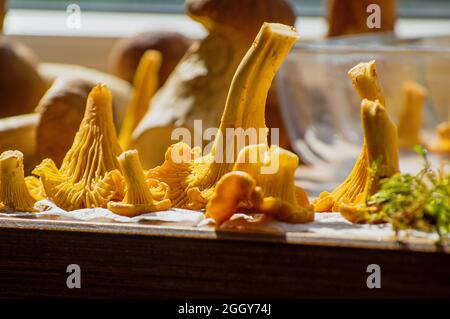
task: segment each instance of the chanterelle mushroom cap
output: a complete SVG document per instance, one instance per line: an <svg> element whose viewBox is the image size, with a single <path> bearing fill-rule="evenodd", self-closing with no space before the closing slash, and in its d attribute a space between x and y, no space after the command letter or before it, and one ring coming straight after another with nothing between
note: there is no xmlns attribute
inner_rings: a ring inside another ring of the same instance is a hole
<svg viewBox="0 0 450 319"><path fill-rule="evenodd" d="M197 209L203 209L216 183L223 175L231 170L238 153L243 146L234 138L235 142L228 142L230 128L238 128L243 130L252 129L260 131L257 143L267 143L266 135L267 129L265 123L264 110L268 91L274 75L296 41L298 36L296 32L292 27L280 24L264 23L254 43L242 61L236 72L230 88L218 132L214 140L211 150L202 157L198 156L201 150L197 147L191 148L182 142L171 145L166 153L166 159L164 163L146 172L146 177L160 180L168 184L170 188L169 196L174 207ZM176 160L179 154L187 155L183 161Z"/></svg>
<svg viewBox="0 0 450 319"><path fill-rule="evenodd" d="M116 157L122 153L113 123L112 108L112 94L106 85L100 84L94 87L88 97L84 117L76 134L72 146L65 157L59 170L51 159L46 159L33 170L33 174L39 176L43 185L47 197L52 200L60 207L66 210L95 207L106 207L108 201L123 198L123 185L120 174L120 166Z"/></svg>
<svg viewBox="0 0 450 319"><path fill-rule="evenodd" d="M204 25L208 30L212 30L216 25L224 25L238 30L253 38L258 32L264 22L275 22L287 25L294 25L296 17L294 8L288 1L284 0L186 0L186 13L193 19Z"/></svg>
<svg viewBox="0 0 450 319"><path fill-rule="evenodd" d="M170 199L166 198L168 194L168 185L164 183L154 180L152 184L157 187L155 190L146 183L142 167L139 160L138 152L135 150L129 150L122 153L118 158L122 171L126 186L126 191L124 199L121 202L111 201L107 204L108 209L117 214L131 217L148 212L160 211L169 209L171 207L171 203ZM162 194L163 198L159 200L155 198Z"/></svg>

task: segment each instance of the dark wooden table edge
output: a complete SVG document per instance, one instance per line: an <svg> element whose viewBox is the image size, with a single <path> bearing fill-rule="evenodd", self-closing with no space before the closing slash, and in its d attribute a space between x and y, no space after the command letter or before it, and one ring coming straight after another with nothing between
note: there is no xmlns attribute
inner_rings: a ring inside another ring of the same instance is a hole
<svg viewBox="0 0 450 319"><path fill-rule="evenodd" d="M375 240L371 238L362 238L349 235L342 237L331 236L327 237L312 233L305 232L285 233L272 231L264 232L248 230L224 229L216 229L212 227L198 227L174 225L169 224L159 225L140 223L96 222L63 220L10 218L0 218L0 228L31 230L43 230L69 232L78 232L129 235L183 238L213 240L226 240L265 243L282 243L292 245L299 245L350 248L376 250L395 250L431 253L450 253L450 244L448 240L443 243L433 242L425 238L404 237L399 239L393 236L389 241L383 240Z"/></svg>
<svg viewBox="0 0 450 319"><path fill-rule="evenodd" d="M212 228L199 229L190 227L100 223L68 221L28 220L12 218L0 220L0 297L17 297L162 298L380 298L416 298L422 296L450 298L450 278L447 273L450 266L450 254L437 250L431 254L429 248L419 251L402 246L366 244L362 247L361 241L348 240L337 243L331 238L315 238L303 234L297 240L278 234L256 234L233 231L220 232ZM82 270L82 289L67 289L66 284L67 273L66 267L71 264L79 264ZM367 267L372 264L379 265L382 271L382 289L370 289L365 285L368 277Z"/></svg>

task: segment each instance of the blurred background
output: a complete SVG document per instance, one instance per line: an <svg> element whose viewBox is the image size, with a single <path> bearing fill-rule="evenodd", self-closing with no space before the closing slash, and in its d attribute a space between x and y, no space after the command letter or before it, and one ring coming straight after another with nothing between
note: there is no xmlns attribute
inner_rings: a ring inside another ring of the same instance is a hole
<svg viewBox="0 0 450 319"><path fill-rule="evenodd" d="M103 11L155 12L160 13L182 13L184 10L184 0L133 0L125 2L121 0L80 0L72 3L78 3L84 10ZM399 0L399 12L401 17L423 17L444 18L448 17L448 0ZM62 0L10 0L11 8L29 9L58 10L65 9L70 2ZM292 0L299 8L298 12L300 16L318 16L322 15L323 9L323 0Z"/></svg>
<svg viewBox="0 0 450 319"><path fill-rule="evenodd" d="M154 30L158 31L162 30L179 32L191 38L202 38L206 33L202 26L184 15L184 0L132 0L128 1L116 0L81 0L75 1L53 0L10 0L8 5L10 9L5 21L4 33L18 39L32 48L42 61L80 64L107 71L107 61L103 58L118 38L131 36L142 31ZM397 34L402 37L444 35L450 31L450 0L398 0L399 20L396 27ZM295 3L298 17L296 26L302 40L312 40L324 38L327 32L327 25L325 17L325 0L296 0L290 2ZM68 28L67 19L73 9L70 4L76 4L80 9L80 25Z"/></svg>

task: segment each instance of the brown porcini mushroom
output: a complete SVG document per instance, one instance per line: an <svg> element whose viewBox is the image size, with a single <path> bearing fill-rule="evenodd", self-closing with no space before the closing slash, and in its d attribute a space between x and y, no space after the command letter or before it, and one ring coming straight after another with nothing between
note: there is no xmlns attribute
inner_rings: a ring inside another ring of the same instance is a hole
<svg viewBox="0 0 450 319"><path fill-rule="evenodd" d="M393 31L395 26L397 15L396 4L396 0L328 0L327 5L327 18L329 26L328 33L329 37L346 35L359 34L374 32ZM380 18L380 27L371 27L368 22L368 21L373 9L370 7L375 5L381 10L379 18Z"/></svg>
<svg viewBox="0 0 450 319"><path fill-rule="evenodd" d="M265 22L277 22L293 26L295 22L294 10L286 0L268 0L264 1L256 0L187 0L186 5L186 11L189 16L203 25L208 30L208 35L199 42L194 43L167 80L152 100L147 113L134 132L130 148L136 148L139 152L144 167L150 168L162 163L164 159L163 155L168 146L172 145L171 134L175 127L183 127L194 130L194 120L202 120L203 129L218 127L224 107L232 78L240 62L250 46L261 26ZM198 135L203 132L193 132Z"/></svg>
<svg viewBox="0 0 450 319"><path fill-rule="evenodd" d="M0 0L0 33L4 32L3 31L4 20L6 12L6 0Z"/></svg>
<svg viewBox="0 0 450 319"><path fill-rule="evenodd" d="M32 113L39 100L44 93L46 88L46 84L37 71L37 59L33 52L25 46L9 39L5 36L0 35L0 118L23 114Z"/></svg>
<svg viewBox="0 0 450 319"><path fill-rule="evenodd" d="M110 72L115 75L131 83L133 82L137 68L142 57L147 50L151 50L160 51L162 58L161 67L159 71L159 83L158 87L162 86L165 82L178 63L182 58L192 43L191 40L179 33L166 31L151 31L141 33L131 37L120 40L113 48L109 58Z"/></svg>

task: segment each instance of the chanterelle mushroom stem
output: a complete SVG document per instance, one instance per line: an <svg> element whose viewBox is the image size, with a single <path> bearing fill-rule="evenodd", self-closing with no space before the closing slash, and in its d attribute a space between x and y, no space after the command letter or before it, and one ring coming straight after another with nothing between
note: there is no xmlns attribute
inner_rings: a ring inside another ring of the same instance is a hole
<svg viewBox="0 0 450 319"><path fill-rule="evenodd" d="M386 104L384 93L381 85L378 78L378 74L375 60L368 62L364 62L360 63L351 69L348 74L356 91L361 99L367 99L373 101L378 100L382 105Z"/></svg>
<svg viewBox="0 0 450 319"><path fill-rule="evenodd" d="M297 39L297 32L291 27L279 24L272 24L264 23L254 43L240 64L232 81L218 133L215 140L210 153L200 158L192 159L198 151L197 149L190 150L187 145L175 144L166 152L166 160L164 164L147 172L147 178L155 178L167 183L170 187L170 198L174 207L204 208L216 182L226 173L231 171L238 153L247 143L237 143L237 138L242 137L242 133L231 136L226 132L228 128L237 129L244 131L250 128L257 131L263 130L263 134L256 134L256 139L250 144L267 143L267 130L264 117L265 102L270 85L277 70ZM175 163L173 155L178 153L188 154L188 160L183 163Z"/></svg>
<svg viewBox="0 0 450 319"><path fill-rule="evenodd" d="M270 147L266 144L246 146L240 153L232 172L225 174L219 181L207 206L207 215L213 218L219 225L230 218L236 212L242 210L254 213L260 213L271 216L278 220L293 223L306 223L314 220L314 212L303 190L294 186L294 173L300 161L296 155L279 147L274 145Z"/></svg>
<svg viewBox="0 0 450 319"><path fill-rule="evenodd" d="M105 85L97 85L92 90L88 97L85 113L71 148L66 155L59 170L51 159L46 159L32 172L39 176L44 187L46 195L60 207L67 210L94 207L106 207L107 202L114 198L123 199L123 193L122 179L120 175L120 166L116 158L122 151L117 139L115 128L113 124L111 93Z"/></svg>
<svg viewBox="0 0 450 319"><path fill-rule="evenodd" d="M129 150L121 154L118 158L126 184L126 192L123 201L119 202L112 201L108 203L108 209L117 214L131 217L148 212L151 212L170 209L171 203L170 199L163 199L160 201L155 200L150 188L146 183L141 164L139 160L138 152L135 150ZM165 189L167 193L168 188L166 184L161 183Z"/></svg>
<svg viewBox="0 0 450 319"><path fill-rule="evenodd" d="M162 61L161 53L154 50L149 50L144 53L141 59L135 74L133 85L133 94L119 134L119 142L124 149L128 149L133 131L144 116L148 109L148 105L158 87L158 74Z"/></svg>
<svg viewBox="0 0 450 319"><path fill-rule="evenodd" d="M399 145L403 148L410 148L415 145L421 143L420 133L422 122L422 112L427 93L426 89L416 82L408 81L403 84L403 102L398 124Z"/></svg>
<svg viewBox="0 0 450 319"><path fill-rule="evenodd" d="M5 151L0 156L0 206L3 206L3 209L9 209L14 211L33 212L35 200L31 195L26 185L24 177L23 154L18 151Z"/></svg>

